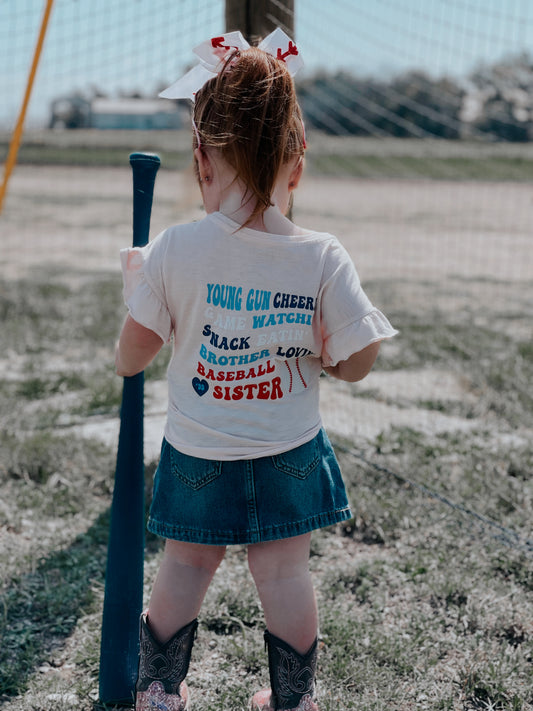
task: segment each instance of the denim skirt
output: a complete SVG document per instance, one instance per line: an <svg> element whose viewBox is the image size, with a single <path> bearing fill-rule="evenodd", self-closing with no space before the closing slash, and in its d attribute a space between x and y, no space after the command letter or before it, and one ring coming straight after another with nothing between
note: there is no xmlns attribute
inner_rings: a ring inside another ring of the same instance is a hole
<svg viewBox="0 0 533 711"><path fill-rule="evenodd" d="M153 497L147 529L161 537L189 542L214 545L249 544L292 537L348 519L352 517L338 463L326 433L323 429L311 441L281 454L255 459L232 461L207 460L183 454L163 440L160 462L155 476Z"/></svg>

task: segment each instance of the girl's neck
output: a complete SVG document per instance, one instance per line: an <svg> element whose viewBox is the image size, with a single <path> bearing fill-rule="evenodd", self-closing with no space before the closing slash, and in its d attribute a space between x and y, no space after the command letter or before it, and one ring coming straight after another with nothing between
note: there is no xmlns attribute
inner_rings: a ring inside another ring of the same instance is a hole
<svg viewBox="0 0 533 711"><path fill-rule="evenodd" d="M235 172L221 157L217 151L209 149L196 149L195 156L198 162L204 206L208 213L218 211L238 224L255 230L273 234L290 235L298 231L290 220L285 217L290 201L290 193L297 185L302 171L302 159L296 158L281 167L271 197L272 205L261 215L251 218L256 201L250 198L245 184L237 179Z"/></svg>
<svg viewBox="0 0 533 711"><path fill-rule="evenodd" d="M220 212L238 224L243 225L248 221L253 211L253 206L252 201L246 201L244 197L244 192L236 182L222 193L218 210ZM261 216L257 216L245 226L265 232L263 221Z"/></svg>
<svg viewBox="0 0 533 711"><path fill-rule="evenodd" d="M285 217L280 210L277 205L272 205L261 215L255 217L249 223L248 221L253 211L253 202L245 200L241 191L235 185L235 190L228 191L224 196L220 203L218 211L241 226L246 224L247 228L268 233L288 235L293 234L295 228L292 222Z"/></svg>

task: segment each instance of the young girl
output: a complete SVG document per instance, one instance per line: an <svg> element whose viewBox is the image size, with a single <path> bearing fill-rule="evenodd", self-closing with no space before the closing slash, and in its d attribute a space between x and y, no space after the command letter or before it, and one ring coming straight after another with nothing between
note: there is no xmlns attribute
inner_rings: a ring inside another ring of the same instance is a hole
<svg viewBox="0 0 533 711"><path fill-rule="evenodd" d="M196 49L203 62L162 95L193 98L194 162L207 216L198 222L168 228L146 247L122 250L127 315L116 352L117 374L128 377L144 369L166 341L173 337L173 351L168 370L170 403L148 527L166 540L164 555L141 626L141 646L136 711L155 708L182 711L187 705L186 677L201 603L228 544L247 544L249 566L264 610L271 688L255 694L251 702L253 711L318 711L314 685L317 653L317 609L308 564L311 531L349 518L351 514L337 462L321 423L318 407L318 387L321 370L346 381L359 381L370 371L378 352L380 341L397 333L364 294L350 257L333 235L298 228L284 216L302 175L305 144L304 128L291 74L301 61L296 47L279 29L257 48L250 48L238 32L215 38Z"/></svg>

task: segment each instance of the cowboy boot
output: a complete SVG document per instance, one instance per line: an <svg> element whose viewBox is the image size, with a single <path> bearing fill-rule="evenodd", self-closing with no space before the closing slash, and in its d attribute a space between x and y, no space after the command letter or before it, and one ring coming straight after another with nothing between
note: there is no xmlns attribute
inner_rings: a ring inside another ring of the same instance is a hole
<svg viewBox="0 0 533 711"><path fill-rule="evenodd" d="M263 690L255 694L251 701L251 711L318 711L315 694L315 678L317 658L317 639L305 655L301 655L285 642L266 631L265 636L265 643L268 650L268 656L271 688Z"/></svg>
<svg viewBox="0 0 533 711"><path fill-rule="evenodd" d="M135 711L153 711L157 708L161 711L187 711L188 693L187 686L184 682L189 666L193 644L198 624L196 619L181 629L166 643L160 644L153 635L148 624L147 615L143 612L140 623L140 650L138 679L136 685L136 694Z"/></svg>

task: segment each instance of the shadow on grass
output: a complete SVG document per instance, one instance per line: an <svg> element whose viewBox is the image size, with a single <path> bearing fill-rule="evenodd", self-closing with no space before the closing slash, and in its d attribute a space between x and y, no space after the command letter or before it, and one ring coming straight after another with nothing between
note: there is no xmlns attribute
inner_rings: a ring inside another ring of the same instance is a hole
<svg viewBox="0 0 533 711"><path fill-rule="evenodd" d="M60 647L64 641L73 631L78 620L94 604L96 588L104 584L110 512L108 509L100 515L86 532L77 537L67 549L58 551L41 560L37 568L12 582L2 595L3 618L0 622L1 637L0 654L0 666L2 673L0 684L0 699L17 695L25 691L30 676L54 648Z"/></svg>
<svg viewBox="0 0 533 711"><path fill-rule="evenodd" d="M99 515L88 529L77 537L68 548L54 552L40 560L35 569L19 578L14 578L0 596L0 606L3 613L0 619L0 702L26 692L30 677L55 649L59 649L73 632L79 619L100 605L101 592L105 583L105 576L111 507ZM145 465L145 505L147 513L151 500L151 491L156 462ZM145 547L145 558L159 551L159 538L146 532Z"/></svg>

